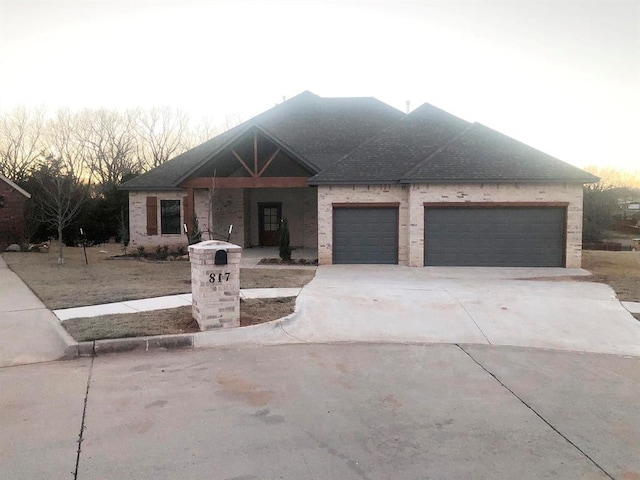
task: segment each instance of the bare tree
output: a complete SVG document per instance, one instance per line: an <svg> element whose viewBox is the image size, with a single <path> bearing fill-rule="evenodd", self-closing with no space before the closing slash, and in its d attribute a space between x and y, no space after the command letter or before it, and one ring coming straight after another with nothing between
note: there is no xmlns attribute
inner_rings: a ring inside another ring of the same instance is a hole
<svg viewBox="0 0 640 480"><path fill-rule="evenodd" d="M135 111L120 113L114 110L98 109L100 110L86 110L80 113L80 122L81 134L86 150L88 167L92 180L104 187L119 184L124 176L141 169L140 161L136 158L137 142L135 134Z"/></svg>
<svg viewBox="0 0 640 480"><path fill-rule="evenodd" d="M221 130L210 117L202 117L195 128L192 128L188 136L188 146L191 148L212 138L221 132Z"/></svg>
<svg viewBox="0 0 640 480"><path fill-rule="evenodd" d="M242 123L243 123L244 119L241 113L236 111L236 112L227 113L225 116L225 124L226 130L228 130Z"/></svg>
<svg viewBox="0 0 640 480"><path fill-rule="evenodd" d="M58 264L64 264L63 243L63 229L69 225L79 212L83 204L87 199L87 188L79 179L74 177L63 161L57 157L48 156L45 162L41 163L39 168L34 174L34 178L39 187L36 198L37 212L38 219L57 230L58 238Z"/></svg>
<svg viewBox="0 0 640 480"><path fill-rule="evenodd" d="M154 168L186 150L188 138L189 117L184 111L168 107L154 108L144 111L138 111L136 117L136 129L138 137L138 157L144 161L146 169Z"/></svg>
<svg viewBox="0 0 640 480"><path fill-rule="evenodd" d="M44 108L31 109L23 106L16 108L8 114L4 114L0 119L0 172L8 178L14 181L21 181L25 179L29 170L41 154L42 148L42 134L45 116Z"/></svg>
<svg viewBox="0 0 640 480"><path fill-rule="evenodd" d="M87 148L83 139L78 115L71 112L67 109L61 109L56 112L56 116L47 122L44 135L44 149L50 157L58 158L63 163L65 170L74 178L79 179L90 176L87 163Z"/></svg>

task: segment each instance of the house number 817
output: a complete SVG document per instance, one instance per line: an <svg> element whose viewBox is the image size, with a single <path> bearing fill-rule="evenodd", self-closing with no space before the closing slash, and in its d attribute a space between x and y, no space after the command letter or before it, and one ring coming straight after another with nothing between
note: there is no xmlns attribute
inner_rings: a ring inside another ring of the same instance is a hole
<svg viewBox="0 0 640 480"><path fill-rule="evenodd" d="M230 277L230 272L225 272L227 273L217 273L219 274L211 273L209 276L209 283L219 283L223 281L228 282Z"/></svg>

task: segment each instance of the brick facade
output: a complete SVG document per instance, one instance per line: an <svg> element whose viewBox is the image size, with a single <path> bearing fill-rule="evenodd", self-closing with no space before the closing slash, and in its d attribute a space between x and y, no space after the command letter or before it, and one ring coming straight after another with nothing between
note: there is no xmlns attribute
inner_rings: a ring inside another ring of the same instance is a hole
<svg viewBox="0 0 640 480"><path fill-rule="evenodd" d="M318 260L320 264L327 265L332 263L333 247L333 207L333 203L354 203L399 204L398 261L399 265L407 265L409 256L408 245L409 237L408 223L409 219L408 196L408 187L396 185L368 185L334 186L318 186Z"/></svg>
<svg viewBox="0 0 640 480"><path fill-rule="evenodd" d="M3 205L0 209L0 251L3 251L9 244L16 243L21 244L26 240L26 204L28 197L8 183L0 179L0 194L3 198Z"/></svg>
<svg viewBox="0 0 640 480"><path fill-rule="evenodd" d="M466 202L502 203L507 202L549 202L568 203L566 245L566 267L578 269L581 265L582 218L582 185L568 184L549 184L545 185L523 184L424 184L416 185L318 186L318 254L320 264L332 264L332 203L399 203L399 244L398 259L400 265L422 266L424 261L424 203L439 202L458 202L462 205Z"/></svg>
<svg viewBox="0 0 640 480"><path fill-rule="evenodd" d="M129 214L130 246L134 248L140 245L150 249L160 245L169 245L171 248L179 245L187 246L188 242L187 236L183 233L177 234L163 234L161 231L161 217L160 200L180 200L181 204L180 212L181 220L180 224L185 223L183 212L183 199L186 195L186 191L182 190L176 190L174 191L129 191ZM147 235L147 197L156 197L158 203L156 219L157 223L157 235Z"/></svg>
<svg viewBox="0 0 640 480"><path fill-rule="evenodd" d="M219 188L214 190L212 206L213 225L209 226L209 206L210 198L208 189L194 189L194 209L202 236L202 240L227 240L229 226L234 225L230 241L245 248L259 245L258 218L258 203L282 203L282 216L288 218L292 247L317 248L317 188L271 188L249 189ZM147 235L147 213L146 200L148 196L157 197L158 205L161 200L181 200L181 205L188 192L184 190L158 192L148 191L133 191L129 192L130 239L132 246L143 245L150 248L165 244L170 246L187 245L187 235L162 234L160 230L160 208L158 207L157 215L158 235ZM181 224L186 222L181 206Z"/></svg>

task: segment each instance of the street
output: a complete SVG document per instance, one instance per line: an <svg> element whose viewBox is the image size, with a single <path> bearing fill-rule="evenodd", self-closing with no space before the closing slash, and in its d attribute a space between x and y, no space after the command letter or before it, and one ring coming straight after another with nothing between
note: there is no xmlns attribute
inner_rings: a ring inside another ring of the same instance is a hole
<svg viewBox="0 0 640 480"><path fill-rule="evenodd" d="M425 345L326 344L191 350L113 355L0 369L0 477L10 479L379 479L472 478L640 479L640 358L493 346Z"/></svg>

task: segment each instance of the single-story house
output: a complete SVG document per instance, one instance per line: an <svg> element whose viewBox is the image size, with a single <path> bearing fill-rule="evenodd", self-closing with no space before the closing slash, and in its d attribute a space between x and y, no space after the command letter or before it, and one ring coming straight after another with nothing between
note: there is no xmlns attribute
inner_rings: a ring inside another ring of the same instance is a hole
<svg viewBox="0 0 640 480"><path fill-rule="evenodd" d="M1 174L0 175L0 251L4 251L8 245L15 243L19 244L25 242L26 228L26 202L31 196L29 193Z"/></svg>
<svg viewBox="0 0 640 480"><path fill-rule="evenodd" d="M323 98L306 91L237 126L122 185L129 193L130 235L132 245L184 244L183 223L190 229L195 216L202 231L209 231L212 238L226 240L229 226L234 225L230 241L245 248L276 245L282 218L288 218L292 246L318 249L319 264L358 263L385 263L415 266L556 266L577 267L581 266L582 184L598 181L596 177L478 123L469 123L427 103L407 114L373 98Z"/></svg>

